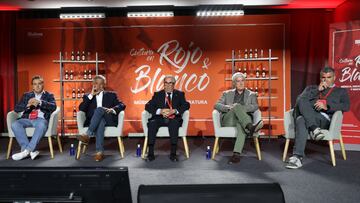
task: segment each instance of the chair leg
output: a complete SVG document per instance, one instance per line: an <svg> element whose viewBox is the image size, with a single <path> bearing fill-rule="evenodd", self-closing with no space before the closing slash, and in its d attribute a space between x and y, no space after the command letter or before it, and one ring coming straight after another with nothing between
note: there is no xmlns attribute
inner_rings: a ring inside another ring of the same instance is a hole
<svg viewBox="0 0 360 203"><path fill-rule="evenodd" d="M258 137L254 137L254 140L257 153L258 159L258 160L262 160L260 147Z"/></svg>
<svg viewBox="0 0 360 203"><path fill-rule="evenodd" d="M124 152L122 140L120 136L116 138L118 139L119 150L121 158L124 158Z"/></svg>
<svg viewBox="0 0 360 203"><path fill-rule="evenodd" d="M60 136L58 134L57 136L57 140L60 153L63 153L62 145Z"/></svg>
<svg viewBox="0 0 360 203"><path fill-rule="evenodd" d="M288 150L290 139L286 139L286 141L283 153L283 157L282 158L283 162L285 162L288 151Z"/></svg>
<svg viewBox="0 0 360 203"><path fill-rule="evenodd" d="M82 153L85 154L87 147L88 146L84 144L82 147Z"/></svg>
<svg viewBox="0 0 360 203"><path fill-rule="evenodd" d="M8 146L6 159L9 159L11 152L13 140L13 137L10 137L9 140Z"/></svg>
<svg viewBox="0 0 360 203"><path fill-rule="evenodd" d="M213 151L211 159L213 159L214 161L216 153L217 149L219 146L218 145L219 139L217 136L215 139L214 148L213 146Z"/></svg>
<svg viewBox="0 0 360 203"><path fill-rule="evenodd" d="M142 155L140 156L144 159L145 159L145 155L147 147L148 139L148 137L145 137L143 148Z"/></svg>
<svg viewBox="0 0 360 203"><path fill-rule="evenodd" d="M343 141L342 136L340 133L340 145L343 157L344 161L345 160L347 159L346 154L346 153Z"/></svg>
<svg viewBox="0 0 360 203"><path fill-rule="evenodd" d="M79 140L77 150L76 157L77 161L80 157L81 153L81 148L82 142L80 141Z"/></svg>
<svg viewBox="0 0 360 203"><path fill-rule="evenodd" d="M121 138L122 151L123 155L125 153L125 149L123 139Z"/></svg>
<svg viewBox="0 0 360 203"><path fill-rule="evenodd" d="M216 147L215 155L218 154L220 147L220 140L219 138L218 143Z"/></svg>
<svg viewBox="0 0 360 203"><path fill-rule="evenodd" d="M49 135L48 140L50 151L51 157L53 160L54 156L54 153L53 148L51 135L50 137Z"/></svg>
<svg viewBox="0 0 360 203"><path fill-rule="evenodd" d="M334 155L333 141L331 140L328 141L329 145L331 158L332 164L335 168L336 165L335 154Z"/></svg>
<svg viewBox="0 0 360 203"><path fill-rule="evenodd" d="M186 137L182 137L185 151L186 158L189 159L189 150L188 146L187 139Z"/></svg>

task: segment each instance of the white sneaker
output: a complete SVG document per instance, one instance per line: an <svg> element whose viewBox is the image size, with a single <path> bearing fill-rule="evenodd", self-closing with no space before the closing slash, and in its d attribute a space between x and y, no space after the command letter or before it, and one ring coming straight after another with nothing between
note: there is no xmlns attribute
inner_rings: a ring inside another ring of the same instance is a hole
<svg viewBox="0 0 360 203"><path fill-rule="evenodd" d="M293 157L290 157L286 166L285 167L289 169L297 169L301 167L302 167L302 160L296 156L291 156Z"/></svg>
<svg viewBox="0 0 360 203"><path fill-rule="evenodd" d="M30 156L33 161L39 154L39 151L32 151L34 152L30 152Z"/></svg>
<svg viewBox="0 0 360 203"><path fill-rule="evenodd" d="M313 131L310 133L312 138L315 140L318 140L316 141L324 139L325 135L324 134L319 127L317 128Z"/></svg>
<svg viewBox="0 0 360 203"><path fill-rule="evenodd" d="M30 152L27 150L25 150L23 151L12 155L12 159L16 161L21 160L29 156Z"/></svg>

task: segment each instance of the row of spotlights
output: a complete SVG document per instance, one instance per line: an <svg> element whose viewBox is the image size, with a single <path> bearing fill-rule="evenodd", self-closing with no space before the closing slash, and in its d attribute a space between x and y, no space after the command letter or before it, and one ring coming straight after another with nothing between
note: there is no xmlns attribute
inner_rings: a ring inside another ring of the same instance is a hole
<svg viewBox="0 0 360 203"><path fill-rule="evenodd" d="M67 14L60 14L60 19L77 19L94 18L105 18L105 14L103 13L71 13Z"/></svg>
<svg viewBox="0 0 360 203"><path fill-rule="evenodd" d="M218 10L220 11L199 11L195 14L198 16L240 16L244 15L244 11L242 10L222 10L224 11ZM127 17L173 17L175 12L171 11L161 11L159 12L129 12L127 13ZM74 13L70 14L60 14L60 19L75 19L94 18L105 18L105 14L103 13Z"/></svg>
<svg viewBox="0 0 360 203"><path fill-rule="evenodd" d="M199 16L240 16L244 15L244 11L242 10L220 10L216 11L198 11L196 15Z"/></svg>

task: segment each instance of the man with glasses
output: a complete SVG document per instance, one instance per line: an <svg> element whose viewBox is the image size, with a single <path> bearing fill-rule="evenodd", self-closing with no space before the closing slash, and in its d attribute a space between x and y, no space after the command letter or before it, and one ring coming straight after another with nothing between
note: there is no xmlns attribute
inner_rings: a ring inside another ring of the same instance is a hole
<svg viewBox="0 0 360 203"><path fill-rule="evenodd" d="M245 88L245 75L241 73L235 73L232 77L232 81L235 88L230 90L225 91L222 96L213 107L221 113L221 125L228 127L236 127L237 131L236 140L235 145L233 151L233 156L229 159L228 163L231 164L240 162L240 155L242 151L245 141L246 135L252 136L254 132L260 130L263 125L263 121L259 120L254 126L251 116L253 114L256 112L261 114L258 107L257 97L256 93Z"/></svg>
<svg viewBox="0 0 360 203"><path fill-rule="evenodd" d="M164 126L168 127L170 138L171 145L170 160L174 162L178 162L178 158L176 154L178 135L179 128L182 124L182 114L190 108L190 103L186 101L184 92L174 89L175 84L176 80L174 76L170 75L166 75L164 79L164 90L159 91L154 93L152 98L145 106L145 110L149 112L152 116L149 120L147 125L148 127L148 155L145 161L151 161L155 160L154 151L154 147L157 131L158 133L159 128Z"/></svg>

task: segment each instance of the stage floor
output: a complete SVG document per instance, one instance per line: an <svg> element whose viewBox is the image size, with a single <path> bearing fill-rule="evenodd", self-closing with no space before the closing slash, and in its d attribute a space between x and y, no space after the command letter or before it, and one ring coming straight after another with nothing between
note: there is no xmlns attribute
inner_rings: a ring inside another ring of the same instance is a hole
<svg viewBox="0 0 360 203"><path fill-rule="evenodd" d="M63 141L64 147L64 153L60 154L54 141L55 158L51 160L46 138L42 140L39 147L40 155L36 160L27 159L20 161L6 160L5 156L8 138L0 138L1 153L0 158L0 166L11 166L15 167L30 166L64 167L81 166L127 166L129 170L132 198L136 202L138 185L143 184L205 184L228 183L258 183L279 182L284 192L286 203L301 202L307 203L316 202L355 202L360 202L360 152L347 152L347 160L343 161L340 150L336 152L337 167L332 167L328 148L326 143L308 143L307 150L307 157L302 168L297 170L291 170L284 168L284 164L281 159L285 139L274 140L261 139L262 161L258 161L255 149L251 143L252 139L247 139L240 164L228 165L227 161L231 154L234 139L229 139L222 142L220 151L215 160L205 160L205 150L207 145L212 145L214 141L213 137L188 138L190 153L190 159L184 158L183 143L179 138L178 149L180 161L176 163L171 162L168 157L169 149L169 139L157 139L156 150L156 160L149 163L135 156L137 142L142 144L143 139L137 138L125 138L125 159L120 158L116 139L105 139L105 159L100 163L93 161L92 156L94 152L94 139L85 155L83 154L79 161L69 155L70 143L78 143L73 139L67 139ZM13 151L17 152L19 148L14 139ZM289 152L293 151L290 147Z"/></svg>

